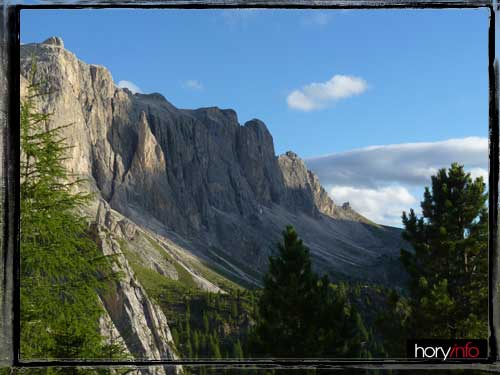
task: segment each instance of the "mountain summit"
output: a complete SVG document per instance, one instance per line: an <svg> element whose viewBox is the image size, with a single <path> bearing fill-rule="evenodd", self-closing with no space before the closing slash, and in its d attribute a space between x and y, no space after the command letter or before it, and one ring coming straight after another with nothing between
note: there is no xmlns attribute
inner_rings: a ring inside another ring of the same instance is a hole
<svg viewBox="0 0 500 375"><path fill-rule="evenodd" d="M72 146L67 164L71 172L88 180L88 189L93 191L115 211L137 225L169 240L212 267L223 269L240 281L258 286L270 252L286 225L293 225L309 247L316 268L328 273L335 279L369 280L383 283L392 282L392 266L401 246L400 230L374 224L356 212L348 205L337 205L328 195L315 174L308 170L304 162L292 151L279 156L275 154L272 136L264 123L256 119L240 124L234 110L214 107L191 110L178 109L159 94L135 94L116 86L109 71L104 67L83 62L65 48L61 38L53 37L40 44L21 45L21 91L24 92L32 58L36 57L38 78L44 81L43 91L50 92L38 102L42 109L53 113L51 126L72 125L64 130L68 141Z"/></svg>

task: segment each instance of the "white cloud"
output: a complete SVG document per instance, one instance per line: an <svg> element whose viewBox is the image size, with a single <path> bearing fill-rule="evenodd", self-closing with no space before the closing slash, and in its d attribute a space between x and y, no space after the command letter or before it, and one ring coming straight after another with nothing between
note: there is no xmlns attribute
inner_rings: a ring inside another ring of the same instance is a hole
<svg viewBox="0 0 500 375"><path fill-rule="evenodd" d="M487 183L488 183L488 169L484 168L482 168L476 167L478 168L473 168L467 171L470 172L472 178L475 179L479 177L483 177L484 182Z"/></svg>
<svg viewBox="0 0 500 375"><path fill-rule="evenodd" d="M294 90L287 98L288 107L304 111L309 111L317 108L316 103L299 90Z"/></svg>
<svg viewBox="0 0 500 375"><path fill-rule="evenodd" d="M367 82L363 79L355 76L339 75L334 75L330 80L322 83L312 83L304 86L300 89L295 90L290 93L287 98L288 106L293 109L305 111L318 110L329 106L335 103L336 101L358 95L367 90L368 86Z"/></svg>
<svg viewBox="0 0 500 375"><path fill-rule="evenodd" d="M488 138L474 137L468 137L435 142L410 143L376 146L372 146L341 153L307 159L308 168L315 172L324 185L344 185L364 187L377 187L384 184L393 183L416 186L423 186L430 184L430 176L436 173L438 169L449 166L453 161L464 165L466 169L472 172L474 176L487 176L488 164Z"/></svg>
<svg viewBox="0 0 500 375"><path fill-rule="evenodd" d="M330 195L337 203L349 201L352 208L364 216L377 223L388 225L397 226L401 226L401 217L403 209L407 211L416 205L419 201L405 187L399 186L390 186L374 189L362 188L358 188L350 186L333 186L329 191Z"/></svg>
<svg viewBox="0 0 500 375"><path fill-rule="evenodd" d="M118 82L118 87L122 88L126 88L130 90L133 93L143 93L143 92L137 85L130 81L124 80L122 80Z"/></svg>
<svg viewBox="0 0 500 375"><path fill-rule="evenodd" d="M424 187L431 184L431 177L441 168L448 168L453 161L463 165L473 178L482 176L487 184L488 170L488 139L479 137L468 137L443 141L373 146L315 158L306 159L307 167L318 175L320 181L338 205L348 200L354 209L373 221L383 224L401 226L401 212L413 207L418 213Z"/></svg>
<svg viewBox="0 0 500 375"><path fill-rule="evenodd" d="M197 80L188 80L184 82L183 86L188 89L196 91L202 91L204 88L203 84Z"/></svg>

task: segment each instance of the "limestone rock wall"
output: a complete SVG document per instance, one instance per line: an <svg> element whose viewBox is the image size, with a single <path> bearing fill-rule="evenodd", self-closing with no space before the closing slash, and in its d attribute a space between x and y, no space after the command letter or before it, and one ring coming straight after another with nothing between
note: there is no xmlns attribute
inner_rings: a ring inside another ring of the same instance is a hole
<svg viewBox="0 0 500 375"><path fill-rule="evenodd" d="M49 38L45 43L21 45L21 63L22 85L26 86L33 55L37 61L37 78L46 81L41 87L49 93L40 99L40 107L53 113L51 127L72 123L63 134L72 146L67 165L72 172L89 180L88 188L95 191L114 209L132 221L180 244L186 242L192 254L207 262L234 262L235 269L252 276L253 280L266 269L270 248L278 241L285 226L294 225L311 249L315 266L333 275L380 280L384 279L384 257L398 257L401 242L399 230L376 225L349 208L341 207L331 200L318 179L292 151L276 157L271 134L265 124L257 119L241 125L234 110L213 107L190 110L176 108L160 94L134 94L115 85L110 72L101 66L84 63L66 49L59 38Z"/></svg>

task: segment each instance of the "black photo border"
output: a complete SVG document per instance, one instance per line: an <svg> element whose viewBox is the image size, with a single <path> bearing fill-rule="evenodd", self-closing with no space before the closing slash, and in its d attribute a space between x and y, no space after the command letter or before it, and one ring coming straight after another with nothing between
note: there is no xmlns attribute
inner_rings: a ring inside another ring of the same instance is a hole
<svg viewBox="0 0 500 375"><path fill-rule="evenodd" d="M118 2L102 0L82 0L70 3L55 0L34 4L8 4L9 0L4 0L2 19L1 56L0 83L6 82L7 96L0 99L0 108L4 103L5 122L3 132L3 171L4 197L2 267L0 276L2 285L0 335L0 364L21 368L62 367L130 367L139 368L147 366L208 366L220 368L301 368L308 367L336 369L346 368L379 369L481 369L500 372L499 356L500 338L500 300L499 271L500 263L498 234L499 147L498 63L495 57L495 16L499 7L495 0L450 0L446 1L406 0L257 0L250 1L238 0L161 0L143 1L126 0ZM213 360L207 359L195 360L106 360L85 359L71 360L24 360L20 358L20 327L19 218L20 210L19 179L20 142L19 138L20 70L20 13L24 9L100 9L105 8L170 9L228 9L251 8L290 9L458 9L488 8L490 12L487 40L488 46L489 114L489 171L488 202L489 206L488 281L488 295L489 357L471 364L471 361L435 362L407 359L373 359L369 360L335 359L275 359Z"/></svg>

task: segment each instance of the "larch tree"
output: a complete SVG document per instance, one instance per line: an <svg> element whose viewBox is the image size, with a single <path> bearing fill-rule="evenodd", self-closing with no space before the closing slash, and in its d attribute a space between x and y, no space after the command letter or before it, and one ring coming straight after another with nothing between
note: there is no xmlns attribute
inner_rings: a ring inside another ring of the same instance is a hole
<svg viewBox="0 0 500 375"><path fill-rule="evenodd" d="M33 63L26 96L21 100L20 117L21 160L20 165L20 191L21 195L20 232L21 354L23 358L94 358L111 357L123 354L120 346L107 344L99 329L99 319L104 312L98 298L98 291L105 289L109 263L97 246L89 232L89 224L79 211L88 201L89 195L82 193L75 193L74 188L80 181L71 178L63 163L69 148L60 134L63 127L53 128L49 126L50 114L42 112L36 108L36 98L40 96L40 85L35 82L37 64Z"/></svg>

